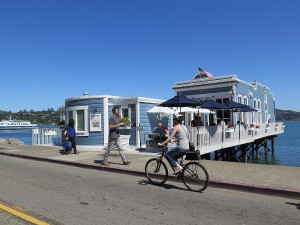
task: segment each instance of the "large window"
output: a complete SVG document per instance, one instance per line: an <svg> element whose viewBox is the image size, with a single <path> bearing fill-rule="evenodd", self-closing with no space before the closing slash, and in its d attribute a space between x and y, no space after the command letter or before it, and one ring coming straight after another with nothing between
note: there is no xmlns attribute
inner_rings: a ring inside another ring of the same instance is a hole
<svg viewBox="0 0 300 225"><path fill-rule="evenodd" d="M76 111L77 117L77 131L80 132L84 132L84 127L85 123L84 118L84 110L78 110Z"/></svg>
<svg viewBox="0 0 300 225"><path fill-rule="evenodd" d="M120 113L121 117L131 118L129 116L129 109L127 108L121 108L121 112Z"/></svg>
<svg viewBox="0 0 300 225"><path fill-rule="evenodd" d="M223 122L224 120L225 124L228 124L231 120L231 115L230 110L216 110L217 120L217 124L220 124L222 120ZM216 99L216 102L218 102L222 104L223 104L229 101L229 98L220 98Z"/></svg>
<svg viewBox="0 0 300 225"><path fill-rule="evenodd" d="M264 111L265 115L264 113L265 118L265 122L268 122L269 121L268 114L268 101L267 94L265 91L264 96Z"/></svg>
<svg viewBox="0 0 300 225"><path fill-rule="evenodd" d="M79 106L75 107L70 107L66 109L67 120L72 119L72 117L75 121L75 125L76 135L79 136L88 136L88 106Z"/></svg>
<svg viewBox="0 0 300 225"><path fill-rule="evenodd" d="M254 107L257 111L256 113L255 111L254 122L259 123L261 123L261 116L262 118L261 111L261 101L258 99L254 99Z"/></svg>
<svg viewBox="0 0 300 225"><path fill-rule="evenodd" d="M246 124L250 124L251 123L250 119L249 114L248 112L241 112L241 122ZM243 101L242 104L247 105L248 105L248 99L247 97L243 97Z"/></svg>

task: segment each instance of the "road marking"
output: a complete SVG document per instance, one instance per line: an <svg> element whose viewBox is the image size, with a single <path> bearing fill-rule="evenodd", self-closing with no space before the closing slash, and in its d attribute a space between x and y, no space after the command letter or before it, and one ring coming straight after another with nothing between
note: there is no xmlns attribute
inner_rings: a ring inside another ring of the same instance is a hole
<svg viewBox="0 0 300 225"><path fill-rule="evenodd" d="M51 225L48 223L46 223L42 221L30 216L18 211L4 205L0 204L0 209L1 209L14 215L21 218L34 224L41 225Z"/></svg>

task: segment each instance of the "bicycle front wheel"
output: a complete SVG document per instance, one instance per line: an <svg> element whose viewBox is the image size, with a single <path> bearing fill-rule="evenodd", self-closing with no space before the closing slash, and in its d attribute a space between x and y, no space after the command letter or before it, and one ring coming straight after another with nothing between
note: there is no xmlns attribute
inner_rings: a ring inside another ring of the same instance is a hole
<svg viewBox="0 0 300 225"><path fill-rule="evenodd" d="M145 173L147 178L152 184L159 185L165 183L168 177L168 171L166 166L164 162L161 160L157 158L152 158L146 163L145 168Z"/></svg>
<svg viewBox="0 0 300 225"><path fill-rule="evenodd" d="M188 189L192 191L199 192L203 191L207 188L209 181L209 176L207 171L205 167L199 163L197 162L189 162L184 166L182 174L183 182Z"/></svg>

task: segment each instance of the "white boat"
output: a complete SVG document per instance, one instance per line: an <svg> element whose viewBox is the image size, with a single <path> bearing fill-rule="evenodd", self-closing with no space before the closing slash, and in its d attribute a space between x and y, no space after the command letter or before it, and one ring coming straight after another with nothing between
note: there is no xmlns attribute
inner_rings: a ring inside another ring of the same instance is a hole
<svg viewBox="0 0 300 225"><path fill-rule="evenodd" d="M30 121L22 120L18 120L10 119L8 120L2 120L0 123L0 130L6 130L23 129L31 129L36 128L39 126L36 124L31 124L31 122Z"/></svg>

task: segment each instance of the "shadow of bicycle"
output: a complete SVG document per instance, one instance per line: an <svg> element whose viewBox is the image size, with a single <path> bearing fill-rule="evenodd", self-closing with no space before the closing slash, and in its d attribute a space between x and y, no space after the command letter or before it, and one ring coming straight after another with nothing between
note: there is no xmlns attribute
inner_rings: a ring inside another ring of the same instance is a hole
<svg viewBox="0 0 300 225"><path fill-rule="evenodd" d="M286 204L292 205L296 207L296 208L300 210L300 203L296 203L286 202Z"/></svg>
<svg viewBox="0 0 300 225"><path fill-rule="evenodd" d="M171 184L167 184L165 183L161 185L155 185L151 183L147 180L142 180L138 181L138 184L141 185L151 185L153 186L162 188L167 189L174 189L178 190L189 191L185 188L182 188Z"/></svg>

